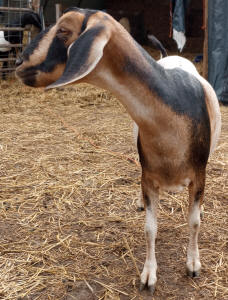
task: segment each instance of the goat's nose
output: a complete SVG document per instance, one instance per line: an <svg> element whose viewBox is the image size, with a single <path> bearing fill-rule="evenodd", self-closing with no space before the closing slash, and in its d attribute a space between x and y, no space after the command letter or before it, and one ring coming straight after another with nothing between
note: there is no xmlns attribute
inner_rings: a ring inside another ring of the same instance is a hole
<svg viewBox="0 0 228 300"><path fill-rule="evenodd" d="M15 63L16 67L20 66L23 62L22 56L21 58L20 56L17 58Z"/></svg>

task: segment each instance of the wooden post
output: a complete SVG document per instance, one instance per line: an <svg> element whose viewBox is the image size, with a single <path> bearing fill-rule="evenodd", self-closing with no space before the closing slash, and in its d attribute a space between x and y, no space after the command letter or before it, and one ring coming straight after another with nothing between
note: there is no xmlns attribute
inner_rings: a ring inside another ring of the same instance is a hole
<svg viewBox="0 0 228 300"><path fill-rule="evenodd" d="M60 17L62 13L62 8L61 4L57 4L55 5L56 7L56 23L57 21Z"/></svg>
<svg viewBox="0 0 228 300"><path fill-rule="evenodd" d="M203 58L203 77L206 79L208 79L208 0L204 0L204 12L203 10L204 16L204 41Z"/></svg>
<svg viewBox="0 0 228 300"><path fill-rule="evenodd" d="M39 13L40 4L40 0L32 0L32 9L37 13Z"/></svg>

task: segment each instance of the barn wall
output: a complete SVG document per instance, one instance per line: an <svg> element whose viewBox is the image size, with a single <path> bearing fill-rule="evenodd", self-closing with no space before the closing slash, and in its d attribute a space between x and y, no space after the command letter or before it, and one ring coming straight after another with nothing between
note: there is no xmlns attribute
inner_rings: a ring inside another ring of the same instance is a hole
<svg viewBox="0 0 228 300"><path fill-rule="evenodd" d="M84 8L99 9L103 9L104 7L104 0L81 0L83 1L77 0L49 0L45 10L44 13L45 21L47 25L49 25L55 23L56 18L55 15L55 4L58 3L62 5L63 10L69 7L78 6L80 2L80 7Z"/></svg>
<svg viewBox="0 0 228 300"><path fill-rule="evenodd" d="M132 33L136 40L142 44L144 43L146 32L152 33L159 38L167 49L175 51L177 50L176 45L172 38L169 37L170 29L170 0L130 0L126 1L118 0L85 0L81 1L67 0L49 0L45 13L45 19L48 25L55 22L55 3L61 3L64 9L71 6L77 6L80 2L82 7L86 8L101 9L105 8L112 16L118 20L122 17L128 17L131 24ZM189 9L186 20L186 26L187 42L184 51L189 52L202 52L203 46L203 32L202 28L203 19L202 0L191 0Z"/></svg>
<svg viewBox="0 0 228 300"><path fill-rule="evenodd" d="M137 23L137 16L140 15L138 22L139 24L134 24L133 27L142 27L141 23L141 19L143 18L145 27L145 31L148 31L156 36L160 39L167 49L172 50L177 50L176 45L174 41L169 37L170 31L170 1L152 0L130 0L126 1L118 0L113 1L111 0L106 0L105 3L108 12L110 13L117 19L124 15L135 21ZM191 0L191 1L186 20L186 28L187 42L184 51L197 52L201 52L203 48L203 42L204 34L202 29L203 21L203 1L195 0ZM141 37L138 36L138 32L133 30L133 34L139 42Z"/></svg>
<svg viewBox="0 0 228 300"><path fill-rule="evenodd" d="M228 106L228 20L227 16L228 12L228 0L220 0L218 6L218 3L214 1L210 0L208 3L208 79L214 88L219 99L221 101Z"/></svg>

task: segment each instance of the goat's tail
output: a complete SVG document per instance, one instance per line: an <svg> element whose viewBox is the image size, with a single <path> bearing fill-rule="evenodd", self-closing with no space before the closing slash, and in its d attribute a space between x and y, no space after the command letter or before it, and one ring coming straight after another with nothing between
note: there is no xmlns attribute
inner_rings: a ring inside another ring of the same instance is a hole
<svg viewBox="0 0 228 300"><path fill-rule="evenodd" d="M160 50L161 54L162 57L160 58L163 58L168 56L167 52L166 51L166 50L162 44L154 35L149 34L147 35L148 39L148 40L152 45L153 46L157 49Z"/></svg>

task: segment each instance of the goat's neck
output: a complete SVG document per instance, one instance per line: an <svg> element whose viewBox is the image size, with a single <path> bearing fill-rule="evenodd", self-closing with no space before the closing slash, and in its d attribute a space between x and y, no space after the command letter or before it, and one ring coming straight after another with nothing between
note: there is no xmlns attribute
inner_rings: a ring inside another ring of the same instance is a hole
<svg viewBox="0 0 228 300"><path fill-rule="evenodd" d="M115 94L125 107L133 119L138 125L147 123L153 121L154 123L155 112L160 110L155 107L160 105L156 98L158 98L156 93L153 89L153 85L160 84L163 79L161 77L165 70L159 65L146 53L144 49L140 49L140 46L134 43L130 52L129 49L121 49L113 50L112 53L116 53L116 56L107 56L105 60L98 65L95 76L92 76L92 80L90 82L105 89L109 90L114 94Z"/></svg>

